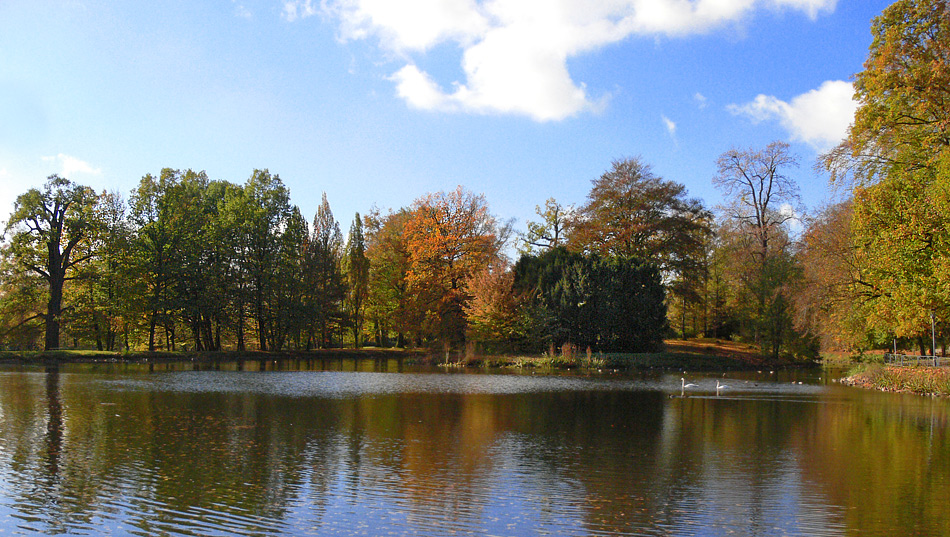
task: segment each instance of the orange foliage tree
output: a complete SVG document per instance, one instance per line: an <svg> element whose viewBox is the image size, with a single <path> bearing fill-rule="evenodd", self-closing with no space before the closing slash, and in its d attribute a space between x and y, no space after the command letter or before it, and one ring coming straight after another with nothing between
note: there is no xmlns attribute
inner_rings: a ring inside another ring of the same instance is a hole
<svg viewBox="0 0 950 537"><path fill-rule="evenodd" d="M456 190L425 195L415 202L405 223L404 234L408 265L406 275L407 289L416 302L415 306L423 313L421 331L424 335L437 338L446 343L455 343L463 339L466 327L463 308L469 299L466 282L481 270L502 262L502 249L509 235L509 226L500 224L490 213L484 196L472 193L459 186Z"/></svg>

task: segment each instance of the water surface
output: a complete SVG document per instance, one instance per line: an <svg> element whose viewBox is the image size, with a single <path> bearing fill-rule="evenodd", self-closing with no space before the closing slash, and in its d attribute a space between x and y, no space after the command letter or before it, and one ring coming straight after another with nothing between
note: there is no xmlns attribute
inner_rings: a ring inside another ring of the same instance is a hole
<svg viewBox="0 0 950 537"><path fill-rule="evenodd" d="M681 373L665 375L577 374L474 374L466 371L410 370L395 362L339 362L231 364L210 371L188 366L64 366L57 372L25 368L0 369L0 534L227 535L887 535L899 534L950 535L950 447L947 434L948 405L946 400L865 391L838 386L816 373L686 376L700 386L681 396ZM716 395L716 379L731 387Z"/></svg>

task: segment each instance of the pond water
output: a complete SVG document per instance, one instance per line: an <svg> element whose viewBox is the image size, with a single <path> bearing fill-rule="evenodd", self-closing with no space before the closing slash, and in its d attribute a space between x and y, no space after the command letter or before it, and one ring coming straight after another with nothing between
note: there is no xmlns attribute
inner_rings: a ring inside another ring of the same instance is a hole
<svg viewBox="0 0 950 537"><path fill-rule="evenodd" d="M69 365L50 373L41 368L0 368L0 534L225 535L798 535L950 535L950 405L943 399L864 391L833 384L824 372L685 375L698 386L681 397L681 373L648 375L495 373L410 369L392 361L225 364L210 372L183 365ZM731 386L716 395L716 379Z"/></svg>

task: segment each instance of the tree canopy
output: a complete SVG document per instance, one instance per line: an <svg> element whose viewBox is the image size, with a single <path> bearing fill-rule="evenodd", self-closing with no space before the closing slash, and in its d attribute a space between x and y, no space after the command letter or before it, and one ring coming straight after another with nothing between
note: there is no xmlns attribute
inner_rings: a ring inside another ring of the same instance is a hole
<svg viewBox="0 0 950 537"><path fill-rule="evenodd" d="M83 247L97 229L94 210L98 199L92 190L52 174L47 180L42 190L34 188L19 196L16 201L14 211L8 222L6 231L13 233L8 247L10 253L20 265L42 277L48 286L48 298L46 311L43 315L45 322L45 350L59 349L60 345L60 328L64 285L76 268L93 257L96 253Z"/></svg>

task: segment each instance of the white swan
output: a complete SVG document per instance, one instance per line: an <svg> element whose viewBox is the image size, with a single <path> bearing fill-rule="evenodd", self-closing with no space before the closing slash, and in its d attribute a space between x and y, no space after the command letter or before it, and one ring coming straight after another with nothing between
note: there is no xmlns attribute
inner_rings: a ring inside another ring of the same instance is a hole
<svg viewBox="0 0 950 537"><path fill-rule="evenodd" d="M681 395L685 396L685 392L687 388L694 388L698 387L698 385L693 383L686 383L685 378L681 378Z"/></svg>
<svg viewBox="0 0 950 537"><path fill-rule="evenodd" d="M721 385L719 380L717 380L716 383L716 388L717 396L718 396L721 390L730 388L730 386L728 385L722 384Z"/></svg>

